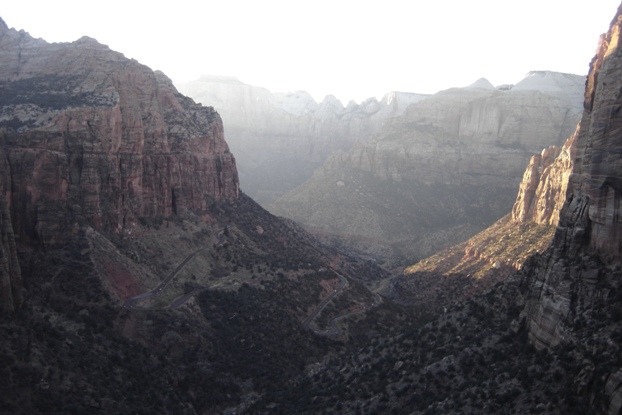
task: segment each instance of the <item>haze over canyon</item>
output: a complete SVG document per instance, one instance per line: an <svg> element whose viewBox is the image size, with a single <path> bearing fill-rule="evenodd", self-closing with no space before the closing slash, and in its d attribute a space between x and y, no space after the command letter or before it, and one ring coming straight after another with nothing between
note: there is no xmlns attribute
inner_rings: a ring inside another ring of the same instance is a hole
<svg viewBox="0 0 622 415"><path fill-rule="evenodd" d="M535 70L515 85L494 86L485 79L430 95L400 92L345 105L330 95L318 104L306 93L279 94L226 77L206 77L178 88L167 77L86 36L70 43L49 43L12 28L0 19L0 380L0 408L10 414L78 413L247 414L620 414L622 410L622 287L621 163L622 51L618 48L622 22L622 4L599 42L587 76Z"/></svg>

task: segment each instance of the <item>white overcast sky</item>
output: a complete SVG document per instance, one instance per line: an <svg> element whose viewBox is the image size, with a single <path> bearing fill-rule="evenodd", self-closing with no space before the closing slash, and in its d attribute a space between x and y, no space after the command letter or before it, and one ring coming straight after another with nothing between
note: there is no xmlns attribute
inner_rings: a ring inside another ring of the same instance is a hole
<svg viewBox="0 0 622 415"><path fill-rule="evenodd" d="M530 70L551 70L585 75L601 34L607 30L619 4L620 0L374 0L279 0L155 1L111 0L96 2L60 0L28 1L5 1L0 10L0 15L9 26L51 42L73 41L86 35L152 68L162 70L176 83L196 79L202 74L235 76L245 83L265 87L274 92L308 90L317 101L332 93L345 104L352 99L358 102L372 96L380 97L390 91L430 93L456 86L465 86L484 76L494 84L516 83Z"/></svg>

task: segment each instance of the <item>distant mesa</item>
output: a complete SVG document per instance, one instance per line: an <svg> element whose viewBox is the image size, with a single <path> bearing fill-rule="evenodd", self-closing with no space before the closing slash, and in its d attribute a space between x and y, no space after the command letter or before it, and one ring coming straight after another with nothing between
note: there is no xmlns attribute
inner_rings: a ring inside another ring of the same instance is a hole
<svg viewBox="0 0 622 415"><path fill-rule="evenodd" d="M550 71L529 71L520 82L515 85L513 89L518 90L532 90L546 92L565 90L570 86L575 84L578 78L585 79L585 77L580 75L565 73Z"/></svg>

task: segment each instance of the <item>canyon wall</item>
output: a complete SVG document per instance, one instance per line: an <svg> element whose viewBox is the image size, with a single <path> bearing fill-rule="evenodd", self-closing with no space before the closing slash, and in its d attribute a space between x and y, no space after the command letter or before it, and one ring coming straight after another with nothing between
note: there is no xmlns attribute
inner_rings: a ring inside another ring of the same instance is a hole
<svg viewBox="0 0 622 415"><path fill-rule="evenodd" d="M585 82L582 76L542 71L530 73L518 84L497 89L483 79L466 88L454 88L440 92L410 107L400 116L387 123L373 139L356 145L349 151L335 154L308 181L269 206L272 212L298 221L333 244L353 246L360 251L401 263L419 260L444 248L463 241L490 225L510 211L516 199L516 191L531 156L548 146L561 146L576 128L582 109L582 93Z"/></svg>
<svg viewBox="0 0 622 415"><path fill-rule="evenodd" d="M573 321L590 318L595 309L605 307L613 293L620 291L620 263L622 256L622 240L620 216L620 197L622 190L622 137L619 132L622 119L619 110L622 106L621 80L619 73L622 63L622 53L618 47L621 13L619 9L609 32L601 37L597 53L590 66L584 104L584 111L576 141L576 155L574 167L569 183L568 198L562 210L552 248L533 264L529 274L533 285L525 312L531 340L539 347L551 348L563 342L572 340L573 332L570 328Z"/></svg>
<svg viewBox="0 0 622 415"><path fill-rule="evenodd" d="M168 78L86 37L75 42L50 44L30 37L27 33L10 30L2 23L0 35L0 125L1 155L9 166L4 189L12 211L20 212L19 219L14 220L15 233L21 237L35 238L44 243L57 241L80 217L93 225L115 232L129 230L140 217L172 216L179 209L205 209L210 198L218 200L238 197L238 183L235 161L224 139L221 119L214 109L196 104L176 91Z"/></svg>
<svg viewBox="0 0 622 415"><path fill-rule="evenodd" d="M8 27L0 20L0 151L2 216L1 221L0 292L4 309L11 309L19 298L19 268L15 261L14 239L19 239L20 243L50 246L67 242L82 224L86 224L107 233L128 234L144 218L170 218L185 209L197 211L205 210L212 201L237 199L239 190L235 160L224 139L222 122L215 109L197 104L178 93L168 78L85 36L74 43L49 43Z"/></svg>
<svg viewBox="0 0 622 415"><path fill-rule="evenodd" d="M573 171L576 152L576 142L579 131L578 126L576 132L569 137L561 148L554 146L543 149L541 153L532 157L523 176L515 204L512 209L512 220L516 223L523 223L527 221L532 221L538 224L558 225L561 208L566 201L569 179Z"/></svg>
<svg viewBox="0 0 622 415"><path fill-rule="evenodd" d="M426 99L426 95L413 93L393 92L387 94L380 100L371 97L359 104L351 102L345 106L331 94L318 103L305 90L289 93L273 93L266 89L246 84L233 77L204 76L198 80L177 85L181 92L204 104L214 106L223 119L228 143L236 157L242 190L260 203L268 204L307 180L318 167L334 152L348 150L355 142L368 140L387 120L400 114L411 104Z"/></svg>

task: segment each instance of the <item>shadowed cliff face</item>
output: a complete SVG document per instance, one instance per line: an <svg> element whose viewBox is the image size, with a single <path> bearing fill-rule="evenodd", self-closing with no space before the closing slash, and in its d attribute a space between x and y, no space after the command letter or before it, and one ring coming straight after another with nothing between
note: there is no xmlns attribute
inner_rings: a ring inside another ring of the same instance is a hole
<svg viewBox="0 0 622 415"><path fill-rule="evenodd" d="M620 218L620 200L622 189L622 136L620 132L622 99L620 71L622 67L622 51L618 48L621 14L620 8L608 33L601 37L597 53L591 64L586 90L585 109L577 137L575 165L569 184L568 198L561 212L559 225L551 248L531 266L532 287L524 314L527 318L530 338L538 348L550 348L564 342L571 342L577 333L570 329L571 325L582 319L590 319L597 310L606 310L615 293L620 291L620 262L622 258L622 240Z"/></svg>
<svg viewBox="0 0 622 415"><path fill-rule="evenodd" d="M27 33L9 30L2 21L0 28L0 157L8 164L8 174L3 174L0 189L7 197L14 216L15 235L48 244L64 241L76 222L85 222L95 227L114 232L130 232L140 217L170 217L181 209L204 210L211 199L220 200L236 198L238 194L238 178L234 159L224 139L221 119L212 107L204 107L179 94L166 77L86 37L75 42L50 44L30 37Z"/></svg>

